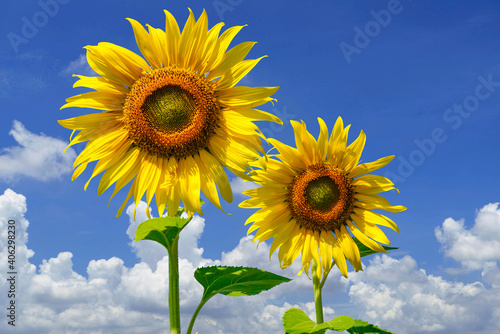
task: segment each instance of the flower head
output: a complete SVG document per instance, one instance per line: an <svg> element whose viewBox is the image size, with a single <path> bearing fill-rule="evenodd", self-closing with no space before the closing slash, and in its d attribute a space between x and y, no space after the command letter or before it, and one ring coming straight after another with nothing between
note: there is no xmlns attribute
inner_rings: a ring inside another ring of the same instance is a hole
<svg viewBox="0 0 500 334"><path fill-rule="evenodd" d="M79 79L74 86L90 88L94 91L70 97L62 108L75 107L98 109L100 112L59 121L62 126L79 132L71 141L69 146L87 141L87 145L75 161L73 179L79 176L91 162L98 161L90 179L103 172L98 189L99 196L114 183L115 188L111 198L121 189L131 182L129 193L118 212L119 216L130 197L134 196L136 208L145 193L148 206L154 196L160 216L167 207L169 215L175 215L181 199L188 213L201 212L200 193L221 209L217 187L225 201L232 202L232 192L223 166L242 178L249 178L245 173L251 170L250 164L263 150L259 136L263 137L258 128L252 121L266 120L281 123L278 117L252 108L274 100L271 96L279 87L256 87L234 86L263 58L244 60L255 42L243 42L227 51L231 41L243 26L231 27L219 36L223 23L217 24L208 31L208 21L205 10L197 20L191 12L182 32L171 14L166 10L166 31L148 26L148 30L135 20L129 19L135 34L137 44L143 56L111 43L100 43L96 46L86 46L88 64L100 76L90 77L76 75Z"/></svg>
<svg viewBox="0 0 500 334"><path fill-rule="evenodd" d="M243 193L252 197L241 203L239 207L260 209L247 219L246 224L253 222L247 233L258 230L254 239L260 242L273 238L270 255L279 248L278 256L282 269L290 266L300 253L302 256L302 269L308 273L312 258L318 263L316 275L320 277L330 271L332 264L336 263L343 275L347 277L346 257L353 266L356 271L361 270L360 253L349 231L361 242L374 251L385 253L385 249L378 243L391 244L385 234L377 225L386 226L398 232L398 227L390 218L371 210L380 209L392 212L400 212L406 210L404 206L393 206L383 197L378 194L395 188L393 183L385 177L367 174L388 164L394 156L385 157L370 163L358 164L366 139L364 132L351 144L347 147L348 126L344 128L342 119L339 117L330 136L325 122L319 118L320 132L318 141L307 131L305 123L292 120L297 148L290 147L274 139L269 139L270 143L280 152L269 159L266 169L257 171L254 180L262 186Z"/></svg>

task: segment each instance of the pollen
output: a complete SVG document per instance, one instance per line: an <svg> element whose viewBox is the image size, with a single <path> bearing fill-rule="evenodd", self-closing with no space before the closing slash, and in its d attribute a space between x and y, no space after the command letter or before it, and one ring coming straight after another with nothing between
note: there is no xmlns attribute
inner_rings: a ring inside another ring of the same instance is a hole
<svg viewBox="0 0 500 334"><path fill-rule="evenodd" d="M335 231L349 219L354 206L354 190L350 180L347 176L345 172L331 165L323 163L317 163L309 166L295 176L288 188L288 204L292 213L292 217L301 225L305 228L316 231Z"/></svg>
<svg viewBox="0 0 500 334"><path fill-rule="evenodd" d="M206 147L210 137L214 134L219 120L220 108L213 85L206 78L188 70L174 67L165 67L145 74L135 82L125 100L124 111L124 124L135 145L153 155L180 158L192 155Z"/></svg>

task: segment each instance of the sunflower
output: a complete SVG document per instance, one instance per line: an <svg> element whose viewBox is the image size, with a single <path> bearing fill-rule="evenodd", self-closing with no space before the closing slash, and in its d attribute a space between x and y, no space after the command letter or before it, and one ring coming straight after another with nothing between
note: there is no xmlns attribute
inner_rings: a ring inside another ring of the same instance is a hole
<svg viewBox="0 0 500 334"><path fill-rule="evenodd" d="M296 149L273 139L268 140L280 154L271 155L265 170L256 170L254 180L262 186L255 189L246 190L244 194L253 197L242 202L239 207L260 209L249 217L245 224L253 222L247 233L258 230L253 240L261 242L274 237L270 250L270 256L279 248L278 254L281 267L285 268L291 265L300 253L302 254L302 269L308 274L312 258L318 264L316 274L318 278L328 273L335 262L343 275L347 277L346 257L357 272L362 269L359 250L349 231L362 243L376 252L386 252L380 244L391 244L385 234L377 225L385 226L399 232L397 225L389 218L371 210L380 209L392 212L400 212L406 210L404 206L391 206L387 200L377 193L396 189L390 180L382 176L367 174L388 164L395 156L390 156L368 163L358 164L366 139L363 130L353 143L346 147L349 126L344 128L342 120L339 116L330 137L325 122L319 118L320 132L318 141L309 133L304 122L291 121L295 133Z"/></svg>
<svg viewBox="0 0 500 334"><path fill-rule="evenodd" d="M259 151L264 153L260 139L263 135L253 121L265 120L281 123L280 119L266 112L252 108L276 99L270 98L280 87L257 87L235 86L262 58L243 60L256 42L243 42L227 51L230 43L243 26L232 27L219 35L224 23L220 22L208 31L208 19L205 10L197 20L190 9L190 13L182 32L172 14L167 11L165 31L149 26L147 31L138 21L130 19L138 47L144 58L129 50L111 43L100 43L96 46L86 46L88 64L99 76L91 77L76 75L79 79L73 86L90 88L94 91L70 97L62 108L75 107L98 109L100 112L59 121L62 126L79 132L70 142L69 146L82 142L89 141L75 161L73 179L77 178L91 162L98 161L85 188L96 175L103 173L98 188L99 196L114 183L116 185L110 199L131 181L130 190L116 216L120 215L129 199L133 194L136 208L145 193L148 207L154 195L160 217L167 208L169 216L175 215L181 200L188 214L201 213L200 193L222 210L219 200L218 190L226 201L232 202L232 192L224 167L242 178L248 178L246 172L252 170L249 161L255 160Z"/></svg>

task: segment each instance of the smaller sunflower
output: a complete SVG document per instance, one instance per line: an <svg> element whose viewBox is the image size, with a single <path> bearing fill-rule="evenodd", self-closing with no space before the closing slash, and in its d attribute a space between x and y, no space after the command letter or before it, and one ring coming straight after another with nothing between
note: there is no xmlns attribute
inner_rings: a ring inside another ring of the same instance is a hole
<svg viewBox="0 0 500 334"><path fill-rule="evenodd" d="M347 139L350 125L344 128L342 120L339 116L329 138L326 123L319 117L320 132L318 141L309 133L304 122L291 121L295 133L296 149L273 139L268 140L279 152L268 160L266 169L256 171L255 180L261 187L245 191L244 194L253 197L242 202L240 208L260 208L248 218L245 224L253 223L247 233L258 230L254 238L260 242L274 238L270 251L270 256L279 248L278 254L281 267L286 268L294 262L298 255L302 253L302 269L308 274L312 258L318 263L316 275L320 277L327 274L335 262L342 273L347 278L346 257L357 272L362 269L359 251L349 231L364 245L377 252L386 252L381 244L391 244L384 233L377 225L386 226L399 233L398 226L389 218L371 210L380 209L391 212L401 212L407 209L402 205L393 206L383 197L378 194L395 188L393 183L385 177L368 174L388 164L395 156L390 156L368 163L358 164L365 144L366 137L363 131L353 143L347 146Z"/></svg>

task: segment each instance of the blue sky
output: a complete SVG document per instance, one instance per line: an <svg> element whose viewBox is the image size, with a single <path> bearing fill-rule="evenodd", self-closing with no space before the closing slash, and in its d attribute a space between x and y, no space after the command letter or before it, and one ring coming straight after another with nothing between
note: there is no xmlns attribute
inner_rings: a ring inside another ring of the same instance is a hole
<svg viewBox="0 0 500 334"><path fill-rule="evenodd" d="M107 41L139 52L127 17L164 29L164 8L171 12L182 27L188 15L188 5L198 17L205 7L211 26L223 20L227 27L247 24L234 42L258 41L247 58L269 55L244 79L243 86L281 86L275 96L279 102L262 108L281 117L285 125L259 124L265 135L293 145L292 119L304 120L315 137L319 131L316 117L324 118L330 129L339 115L351 126L351 141L362 129L368 136L362 160L368 162L389 155L397 155L393 162L379 172L393 179L399 189L385 195L393 203L408 206L407 212L389 215L400 225L400 235L387 230L390 241L400 249L386 257L377 256L364 260L365 272L351 275L349 281L332 274L324 299L328 314L362 317L399 333L491 332L500 325L494 318L500 316L500 235L497 230L500 225L498 161L500 89L500 4L495 1L355 1L276 2L235 0L203 1L111 1L42 1L2 2L0 65L0 215L3 221L13 215L25 223L19 261L26 264L22 294L40 310L31 314L31 325L21 318L14 332L1 320L0 329L9 333L31 333L36 323L40 333L63 333L72 313L90 316L82 306L91 303L78 299L98 283L94 279L114 270L151 280L163 262L151 246L131 244L134 224L126 213L116 220L115 214L126 194L118 194L107 207L110 193L97 197L97 179L84 191L89 172L71 182L71 162L85 145L76 146L64 156L60 153L71 133L56 121L89 112L74 108L59 110L66 98L84 91L72 88L72 74L89 74L82 47ZM222 206L231 216L206 203L203 216L186 235L185 250L186 272L202 263L215 263L251 265L281 273L276 257L269 263L263 244L257 252L246 236L245 220L253 211L238 208L244 186L234 178L235 201ZM302 277L288 290L284 287L249 301L218 299L199 320L200 332L250 333L263 327L263 309L274 320L266 331L280 333L280 317L287 304L308 308L313 297L308 278ZM166 328L165 323L150 319L148 314L166 315L166 305L160 301L147 307L145 300L121 300L115 296L126 286L124 273L121 285L106 288L111 297L102 307L115 307L149 331ZM116 319L96 320L94 326L76 322L72 331L107 333L106 328L125 333L141 333L140 329ZM200 297L195 293L186 297L184 318L190 315ZM57 294L65 281L76 293L71 298ZM231 306L234 319L246 318L237 325L222 314ZM475 319L452 320L467 310ZM50 313L46 324L41 309ZM186 278L186 287L197 284ZM154 269L150 272L143 268L146 263ZM293 269L284 273L293 278ZM256 313L255 320L245 316Z"/></svg>

